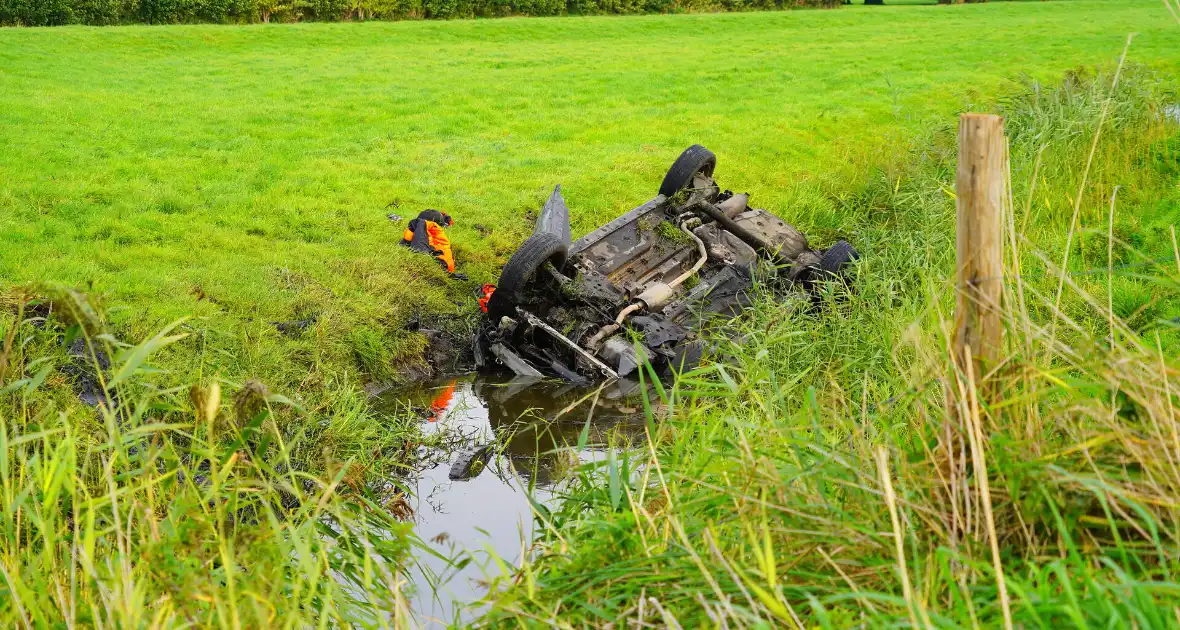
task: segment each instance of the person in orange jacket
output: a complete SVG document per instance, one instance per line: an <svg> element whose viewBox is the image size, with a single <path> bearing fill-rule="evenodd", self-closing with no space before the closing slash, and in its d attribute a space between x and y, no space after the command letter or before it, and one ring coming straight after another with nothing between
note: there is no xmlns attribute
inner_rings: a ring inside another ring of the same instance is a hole
<svg viewBox="0 0 1180 630"><path fill-rule="evenodd" d="M419 213L418 217L410 221L403 233L402 244L407 246L414 250L429 254L435 257L449 273L455 274L455 262L450 242L443 228L452 226L454 222L450 216L440 211L432 209L428 209Z"/></svg>

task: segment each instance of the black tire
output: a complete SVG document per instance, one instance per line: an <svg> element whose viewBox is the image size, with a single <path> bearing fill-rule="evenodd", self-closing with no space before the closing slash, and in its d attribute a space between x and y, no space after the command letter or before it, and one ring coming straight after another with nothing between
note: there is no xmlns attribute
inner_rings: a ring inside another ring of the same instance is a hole
<svg viewBox="0 0 1180 630"><path fill-rule="evenodd" d="M546 232L538 232L529 237L513 254L501 273L493 299L499 296L514 304L519 303L523 296L523 291L532 281L537 271L548 261L560 270L565 264L568 254L568 245L557 235ZM503 300L496 300L503 306Z"/></svg>
<svg viewBox="0 0 1180 630"><path fill-rule="evenodd" d="M716 156L706 148L698 144L694 144L684 151L675 161L667 173L659 189L659 194L670 197L691 184L694 176L699 172L711 177L716 167Z"/></svg>
<svg viewBox="0 0 1180 630"><path fill-rule="evenodd" d="M837 276L841 275L847 266L860 258L859 253L848 242L841 240L836 243L827 249L821 257L819 264L819 269L831 275Z"/></svg>

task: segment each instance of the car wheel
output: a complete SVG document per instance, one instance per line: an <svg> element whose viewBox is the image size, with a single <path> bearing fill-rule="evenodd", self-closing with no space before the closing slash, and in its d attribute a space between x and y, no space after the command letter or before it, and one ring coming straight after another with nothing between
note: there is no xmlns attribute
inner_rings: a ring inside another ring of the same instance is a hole
<svg viewBox="0 0 1180 630"><path fill-rule="evenodd" d="M822 271L832 275L840 275L847 266L860 258L859 254L848 242L841 240L830 247L824 252L820 259L818 266Z"/></svg>
<svg viewBox="0 0 1180 630"><path fill-rule="evenodd" d="M524 290L533 280L537 271L547 262L551 262L559 269L565 264L568 253L568 245L557 235L547 232L538 232L529 237L513 254L501 273L496 290L492 298L502 309L505 305L505 299L514 305L522 300ZM491 302L489 302L489 312L491 309Z"/></svg>
<svg viewBox="0 0 1180 630"><path fill-rule="evenodd" d="M659 189L659 194L670 197L691 184L695 175L699 173L712 177L716 164L716 156L706 148L698 144L694 144L684 151L675 161L667 173Z"/></svg>

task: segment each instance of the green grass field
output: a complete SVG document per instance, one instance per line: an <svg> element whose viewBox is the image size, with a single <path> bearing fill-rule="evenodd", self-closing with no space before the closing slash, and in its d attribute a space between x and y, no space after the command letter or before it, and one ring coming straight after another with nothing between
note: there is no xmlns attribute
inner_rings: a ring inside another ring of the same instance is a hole
<svg viewBox="0 0 1180 630"><path fill-rule="evenodd" d="M470 312L469 287L449 283L428 261L395 247L401 229L384 219L390 211L409 217L426 206L446 209L459 219L452 233L472 285L490 279L530 226L527 218L553 183L563 183L578 234L652 196L669 161L688 143L703 142L720 156L722 180L825 239L850 226L811 202L817 185L848 182L901 149L924 123L948 124L957 111L985 102L1022 73L1049 79L1077 66L1114 63L1127 32L1139 32L1130 59L1161 67L1175 66L1180 39L1159 2L998 3L968 7L848 7L835 11L569 19L516 19L466 22L24 29L0 30L0 277L9 283L60 282L105 296L118 329L137 339L184 315L198 315L192 326L216 330L224 351L204 367L238 378L258 376L281 388L308 383L308 370L350 364L358 345L379 346L368 370L417 354L422 342L398 329L414 312ZM267 322L298 319L319 315L315 345L283 339ZM493 230L487 239L473 228L478 223Z"/></svg>
<svg viewBox="0 0 1180 630"><path fill-rule="evenodd" d="M746 334L740 348L721 339L722 361L685 380L649 451L622 453L576 475L565 506L547 515L533 558L492 590L489 622L508 626L666 624L877 626L997 627L1012 616L1027 627L1167 627L1177 599L1180 477L1176 316L1180 286L1170 260L1108 275L1094 269L1172 257L1180 206L1180 134L1166 107L1177 102L1180 27L1157 0L1068 1L840 8L835 11L447 22L24 29L0 29L0 536L0 623L7 625L398 625L408 618L398 572L413 539L396 520L397 497L375 496L364 484L391 474L419 445L413 423L369 410L359 385L394 380L421 357L425 338L404 326L416 316L461 333L476 311L471 289L494 279L554 183L561 183L579 235L654 195L667 164L694 141L717 152L719 181L800 226L819 247L844 236L865 252L853 289L814 316L769 299L734 326ZM949 485L940 444L979 398L945 357L953 242L954 122L960 110L1003 112L1011 141L1017 237L1006 300L1007 369L989 377L1004 394L981 410L996 517L981 518L977 470L952 460ZM74 398L61 338L78 332L116 349L111 408L97 414ZM431 260L396 246L402 227L384 218L428 207L450 211L463 281L448 279ZM1000 531L1012 610L1001 609L987 526ZM25 295L57 295L57 316L43 325L21 305ZM913 591L901 584L890 510L899 510ZM55 285L78 289L100 308L97 323ZM1117 92L1108 88L1129 32L1136 32ZM302 335L281 335L272 322L317 317ZM1084 167L1101 110L1108 113L1092 169ZM886 497L878 465L892 471L897 497ZM1068 239L1072 277L1055 277ZM184 316L176 338L150 337Z"/></svg>

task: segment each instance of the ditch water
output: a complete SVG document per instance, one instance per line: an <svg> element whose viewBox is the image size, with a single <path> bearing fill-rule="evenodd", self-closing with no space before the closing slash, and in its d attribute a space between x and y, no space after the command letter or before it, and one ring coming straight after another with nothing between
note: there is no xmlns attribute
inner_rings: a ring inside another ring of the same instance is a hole
<svg viewBox="0 0 1180 630"><path fill-rule="evenodd" d="M607 444L634 444L645 438L640 385L621 381L604 387L585 388L544 381L523 381L477 375L470 375L425 384L379 397L378 407L405 412L406 406L425 411L424 432L439 435L446 447L434 453L417 476L409 481L416 532L438 555L419 553L411 575L417 591L411 606L423 627L439 627L472 620L480 612L472 605L486 594L485 580L501 573L494 556L510 564L519 561L533 534L533 511L529 498L551 505L559 499L557 491L566 474L579 465L604 457ZM581 449L577 446L584 431L588 437Z"/></svg>

